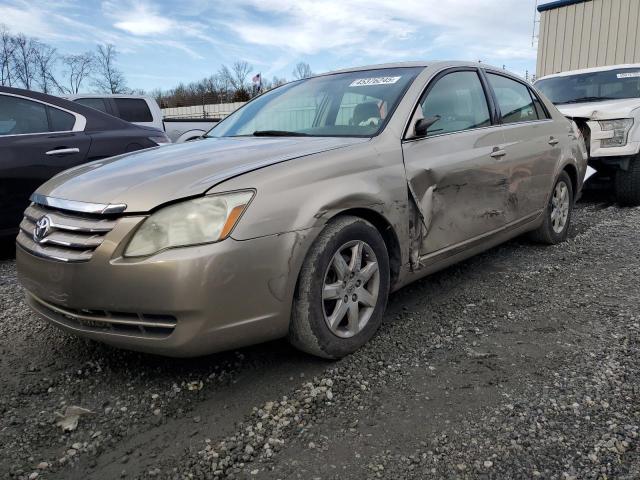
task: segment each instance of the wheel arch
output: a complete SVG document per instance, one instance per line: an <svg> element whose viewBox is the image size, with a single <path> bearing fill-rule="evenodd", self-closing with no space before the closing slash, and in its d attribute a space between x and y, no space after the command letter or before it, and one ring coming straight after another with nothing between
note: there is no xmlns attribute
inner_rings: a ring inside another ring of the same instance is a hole
<svg viewBox="0 0 640 480"><path fill-rule="evenodd" d="M562 171L566 171L571 180L574 197L574 202L578 195L578 186L579 188L578 179L578 171L575 165L568 163L563 167Z"/></svg>
<svg viewBox="0 0 640 480"><path fill-rule="evenodd" d="M198 129L193 129L182 133L175 141L174 143L182 143L195 140L205 134L207 131Z"/></svg>
<svg viewBox="0 0 640 480"><path fill-rule="evenodd" d="M372 224L378 231L382 237L385 243L389 257L390 275L390 285L392 289L399 277L402 264L402 256L400 242L397 233L392 225L384 215L377 211L364 207L357 207L343 210L337 213L327 220L330 221L343 216L352 216L361 218Z"/></svg>

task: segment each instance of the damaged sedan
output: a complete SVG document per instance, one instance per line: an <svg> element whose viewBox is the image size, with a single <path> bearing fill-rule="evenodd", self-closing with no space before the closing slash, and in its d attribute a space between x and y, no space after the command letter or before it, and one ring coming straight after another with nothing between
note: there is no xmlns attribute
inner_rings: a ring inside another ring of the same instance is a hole
<svg viewBox="0 0 640 480"><path fill-rule="evenodd" d="M218 124L202 140L139 152L86 164L59 174L34 192L17 237L17 265L29 305L42 317L69 332L120 347L173 356L195 356L284 337L301 350L326 358L341 358L369 341L381 324L389 293L411 282L526 232L542 243L557 244L567 238L574 202L581 190L586 168L586 149L579 130L526 82L504 71L472 62L416 62L341 70L290 83L259 96Z"/></svg>

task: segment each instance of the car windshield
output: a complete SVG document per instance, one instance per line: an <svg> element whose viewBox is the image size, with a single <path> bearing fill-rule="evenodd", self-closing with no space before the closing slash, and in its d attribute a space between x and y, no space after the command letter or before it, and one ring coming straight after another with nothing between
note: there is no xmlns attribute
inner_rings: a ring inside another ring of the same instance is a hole
<svg viewBox="0 0 640 480"><path fill-rule="evenodd" d="M534 85L555 104L590 102L603 100L636 98L640 97L640 67L634 68L616 69L607 71L587 73L542 79Z"/></svg>
<svg viewBox="0 0 640 480"><path fill-rule="evenodd" d="M312 136L367 137L375 136L382 130L408 87L422 68L405 67L401 68L381 69L326 75L293 82L268 92L256 98L215 126L206 136L210 137L263 136Z"/></svg>

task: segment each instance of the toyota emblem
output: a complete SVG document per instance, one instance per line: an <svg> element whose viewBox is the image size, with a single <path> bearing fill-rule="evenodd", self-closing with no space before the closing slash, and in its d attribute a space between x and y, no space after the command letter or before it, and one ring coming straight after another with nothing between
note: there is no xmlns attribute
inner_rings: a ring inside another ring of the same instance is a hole
<svg viewBox="0 0 640 480"><path fill-rule="evenodd" d="M33 239L36 243L40 243L48 234L50 229L51 224L50 220L48 216L43 216L36 222L35 227L33 234Z"/></svg>

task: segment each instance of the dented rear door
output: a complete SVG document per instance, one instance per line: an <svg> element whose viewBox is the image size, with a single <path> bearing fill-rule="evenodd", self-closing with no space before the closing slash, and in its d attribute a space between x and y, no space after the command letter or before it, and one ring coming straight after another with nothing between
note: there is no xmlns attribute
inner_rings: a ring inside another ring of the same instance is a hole
<svg viewBox="0 0 640 480"><path fill-rule="evenodd" d="M487 72L487 79L494 93L505 138L505 156L501 159L508 177L509 196L511 200L504 213L510 223L537 214L544 208L553 180L554 170L560 159L562 142L567 136L567 130L552 120L531 88L524 83L496 72Z"/></svg>

